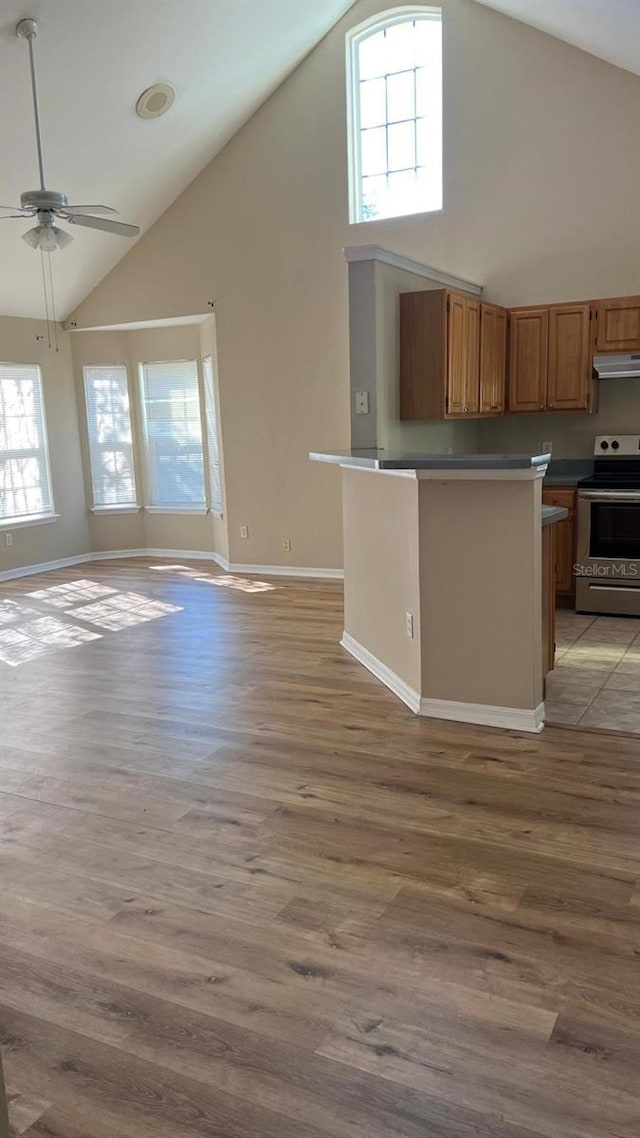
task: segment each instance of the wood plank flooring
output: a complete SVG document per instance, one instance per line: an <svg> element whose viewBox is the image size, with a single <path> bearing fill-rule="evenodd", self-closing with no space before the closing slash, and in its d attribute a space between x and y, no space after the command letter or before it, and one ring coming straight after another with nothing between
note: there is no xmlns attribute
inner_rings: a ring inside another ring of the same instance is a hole
<svg viewBox="0 0 640 1138"><path fill-rule="evenodd" d="M640 742L637 738L550 727L538 736L418 719L340 649L342 592L336 583L232 578L202 563L180 566L142 560L88 565L0 585L0 1037L13 1135L46 1138L637 1138L640 1133Z"/></svg>

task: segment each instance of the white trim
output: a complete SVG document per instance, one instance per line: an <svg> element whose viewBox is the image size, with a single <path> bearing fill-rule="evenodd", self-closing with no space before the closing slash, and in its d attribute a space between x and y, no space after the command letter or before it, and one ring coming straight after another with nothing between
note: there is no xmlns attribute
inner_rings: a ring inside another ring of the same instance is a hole
<svg viewBox="0 0 640 1138"><path fill-rule="evenodd" d="M49 524L59 520L60 515L55 513L48 513L41 515L34 515L20 518L10 519L4 519L0 520L0 530L12 530L18 528L23 528L45 524Z"/></svg>
<svg viewBox="0 0 640 1138"><path fill-rule="evenodd" d="M34 575L69 566L97 561L136 558L153 558L213 561L226 572L268 576L278 576L302 578L342 580L344 576L344 570L319 567L299 567L238 564L231 563L222 555L213 551L205 551L178 549L139 548L133 549L97 551L48 562L24 566L0 572L0 582L24 576Z"/></svg>
<svg viewBox="0 0 640 1138"><path fill-rule="evenodd" d="M344 580L344 570L335 568L313 567L302 567L275 565L256 565L227 563L227 569L233 573L258 574L262 575L339 580Z"/></svg>
<svg viewBox="0 0 640 1138"><path fill-rule="evenodd" d="M145 512L149 514L187 515L202 516L208 513L206 504L196 506L167 506L153 505L144 507Z"/></svg>
<svg viewBox="0 0 640 1138"><path fill-rule="evenodd" d="M492 705L483 705L447 700L421 698L418 713L423 716L500 728L538 733L543 730L545 710L544 703L539 704L535 709L525 709Z"/></svg>
<svg viewBox="0 0 640 1138"><path fill-rule="evenodd" d="M404 680L348 633L344 631L340 642L342 647L386 686L415 713L419 713L421 701L419 692L413 688Z"/></svg>
<svg viewBox="0 0 640 1138"><path fill-rule="evenodd" d="M126 505L115 505L93 506L90 511L94 516L137 514L143 509L138 505Z"/></svg>
<svg viewBox="0 0 640 1138"><path fill-rule="evenodd" d="M82 554L74 556L37 564L28 565L0 572L0 582L6 581L26 576L36 575L57 569L84 563L92 559L92 555L88 554Z"/></svg>
<svg viewBox="0 0 640 1138"><path fill-rule="evenodd" d="M207 513L211 516L219 520L224 520L224 514L222 511L212 507L208 507Z"/></svg>
<svg viewBox="0 0 640 1138"><path fill-rule="evenodd" d="M461 290L477 297L482 295L483 287L473 282L469 281L443 270L438 269L397 253L375 244L346 246L343 250L346 259L349 263L373 260L433 281L456 290Z"/></svg>

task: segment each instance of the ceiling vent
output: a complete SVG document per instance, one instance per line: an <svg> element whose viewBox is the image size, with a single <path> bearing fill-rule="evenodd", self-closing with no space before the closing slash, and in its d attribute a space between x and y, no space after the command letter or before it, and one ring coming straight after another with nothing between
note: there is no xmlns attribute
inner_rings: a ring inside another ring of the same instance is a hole
<svg viewBox="0 0 640 1138"><path fill-rule="evenodd" d="M170 109L175 99L175 91L169 84L157 83L145 90L138 99L136 105L136 111L139 117L146 119L157 118L167 113Z"/></svg>

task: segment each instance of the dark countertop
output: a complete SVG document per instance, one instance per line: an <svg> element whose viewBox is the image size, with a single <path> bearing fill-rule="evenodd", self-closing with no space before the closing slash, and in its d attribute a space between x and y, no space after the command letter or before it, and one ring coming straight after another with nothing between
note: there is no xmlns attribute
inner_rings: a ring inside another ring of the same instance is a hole
<svg viewBox="0 0 640 1138"><path fill-rule="evenodd" d="M552 458L544 479L544 486L574 486L584 478L589 477L593 472L593 459L556 459Z"/></svg>
<svg viewBox="0 0 640 1138"><path fill-rule="evenodd" d="M366 449L326 452L310 452L310 460L345 466L382 471L389 470L494 470L528 469L547 464L551 458L549 454L539 455L534 452L495 454L404 454L390 451Z"/></svg>
<svg viewBox="0 0 640 1138"><path fill-rule="evenodd" d="M542 505L542 528L563 520L568 517L568 510L564 508L560 507Z"/></svg>

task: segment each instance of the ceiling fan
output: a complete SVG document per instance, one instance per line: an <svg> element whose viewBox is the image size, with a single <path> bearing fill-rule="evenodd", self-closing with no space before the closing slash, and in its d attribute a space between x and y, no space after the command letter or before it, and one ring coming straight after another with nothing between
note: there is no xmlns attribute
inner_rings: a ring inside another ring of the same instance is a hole
<svg viewBox="0 0 640 1138"><path fill-rule="evenodd" d="M21 236L34 249L49 253L66 247L73 239L70 234L55 224L56 219L72 224L128 237L136 236L140 231L140 227L93 214L109 215L118 213L114 208L98 205L69 205L66 194L45 189L45 185L39 110L37 95L33 41L37 33L37 22L31 18L24 18L16 25L16 35L28 42L37 152L41 188L21 193L20 207L0 207L0 219L37 217L38 224Z"/></svg>

